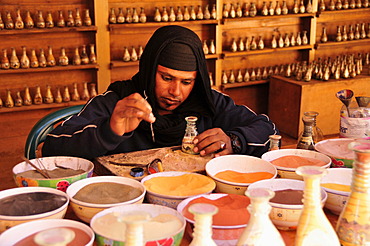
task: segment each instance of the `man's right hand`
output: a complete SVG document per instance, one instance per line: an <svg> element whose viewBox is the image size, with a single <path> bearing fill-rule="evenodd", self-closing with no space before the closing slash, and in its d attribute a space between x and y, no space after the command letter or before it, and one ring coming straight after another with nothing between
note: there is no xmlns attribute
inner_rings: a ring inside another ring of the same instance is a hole
<svg viewBox="0 0 370 246"><path fill-rule="evenodd" d="M121 136L126 133L130 132L136 129L142 120L152 123L156 120L152 112L152 109L149 103L138 93L134 93L118 101L111 116L110 121L110 126L113 132Z"/></svg>

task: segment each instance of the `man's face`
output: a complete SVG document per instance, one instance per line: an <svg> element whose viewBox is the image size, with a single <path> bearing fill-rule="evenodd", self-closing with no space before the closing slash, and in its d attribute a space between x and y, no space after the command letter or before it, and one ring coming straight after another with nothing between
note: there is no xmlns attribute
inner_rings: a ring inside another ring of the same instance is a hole
<svg viewBox="0 0 370 246"><path fill-rule="evenodd" d="M156 101L159 107L158 111L160 115L170 114L174 110L186 100L190 94L195 84L196 76L198 71L183 71L175 70L158 65L156 74L155 93Z"/></svg>

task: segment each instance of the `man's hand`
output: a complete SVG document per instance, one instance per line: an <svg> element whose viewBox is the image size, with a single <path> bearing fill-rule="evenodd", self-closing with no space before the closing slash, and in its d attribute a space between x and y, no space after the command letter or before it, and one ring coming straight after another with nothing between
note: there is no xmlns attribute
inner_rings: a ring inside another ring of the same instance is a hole
<svg viewBox="0 0 370 246"><path fill-rule="evenodd" d="M113 132L114 132L118 135L122 135L126 133L130 132L136 129L142 120L152 123L156 120L152 112L152 109L149 103L138 93L134 93L118 101L111 116L110 121L110 126Z"/></svg>
<svg viewBox="0 0 370 246"><path fill-rule="evenodd" d="M196 146L194 149L195 152L200 152L200 155L203 156L207 155L211 153L215 153L215 157L230 154L234 153L233 152L230 139L229 137L222 129L218 128L214 128L205 131L195 137L193 141Z"/></svg>

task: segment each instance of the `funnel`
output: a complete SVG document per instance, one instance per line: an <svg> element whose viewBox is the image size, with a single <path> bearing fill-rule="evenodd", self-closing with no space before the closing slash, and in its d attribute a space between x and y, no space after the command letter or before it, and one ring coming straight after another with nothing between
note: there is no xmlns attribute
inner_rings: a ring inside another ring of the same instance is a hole
<svg viewBox="0 0 370 246"><path fill-rule="evenodd" d="M370 101L370 97L362 96L357 96L359 97L355 97L358 105L360 107L367 107Z"/></svg>
<svg viewBox="0 0 370 246"><path fill-rule="evenodd" d="M352 98L354 94L352 90L346 89L339 91L336 94L336 96L346 107L348 115L348 117L350 117L349 106Z"/></svg>

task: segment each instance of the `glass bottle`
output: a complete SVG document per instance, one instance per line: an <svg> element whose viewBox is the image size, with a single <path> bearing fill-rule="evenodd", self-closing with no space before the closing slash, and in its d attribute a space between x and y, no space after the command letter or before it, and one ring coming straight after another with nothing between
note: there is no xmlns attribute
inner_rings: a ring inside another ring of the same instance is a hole
<svg viewBox="0 0 370 246"><path fill-rule="evenodd" d="M27 55L26 48L25 46L22 46L22 55L20 59L20 67L23 68L29 68L30 66L30 60Z"/></svg>
<svg viewBox="0 0 370 246"><path fill-rule="evenodd" d="M132 14L132 23L138 23L139 21L139 13L138 15L137 10L134 6Z"/></svg>
<svg viewBox="0 0 370 246"><path fill-rule="evenodd" d="M281 33L279 33L278 43L278 47L281 48L283 48L285 44L284 45L284 40Z"/></svg>
<svg viewBox="0 0 370 246"><path fill-rule="evenodd" d="M5 19L4 23L5 21L5 29L14 29L14 24L13 20L11 16L11 13L8 11L6 11Z"/></svg>
<svg viewBox="0 0 370 246"><path fill-rule="evenodd" d="M213 19L217 19L217 17L216 4L213 4L212 6L211 15L212 20Z"/></svg>
<svg viewBox="0 0 370 246"><path fill-rule="evenodd" d="M66 54L65 49L63 46L61 49L61 54L58 59L58 64L61 66L67 66L69 63L69 59Z"/></svg>
<svg viewBox="0 0 370 246"><path fill-rule="evenodd" d="M223 5L222 17L224 18L228 18L229 16L229 12L227 6L227 5L225 2Z"/></svg>
<svg viewBox="0 0 370 246"><path fill-rule="evenodd" d="M179 7L178 5L177 9L176 20L178 21L182 21L184 18L180 5Z"/></svg>
<svg viewBox="0 0 370 246"><path fill-rule="evenodd" d="M237 246L259 245L261 246L266 245L271 245L272 241L274 246L284 246L285 244L280 233L274 225L271 220L269 216L271 210L271 206L268 201L275 195L275 192L269 189L263 188L256 188L245 191L245 195L250 198L251 203L247 207L250 217L248 224L245 228L237 242Z"/></svg>
<svg viewBox="0 0 370 246"><path fill-rule="evenodd" d="M284 43L284 47L289 47L290 45L290 41L289 34L287 33L285 34Z"/></svg>
<svg viewBox="0 0 370 246"><path fill-rule="evenodd" d="M232 70L230 70L230 75L228 79L228 82L231 83L235 83L235 78L234 71Z"/></svg>
<svg viewBox="0 0 370 246"><path fill-rule="evenodd" d="M232 52L236 52L238 49L237 43L236 42L234 38L232 41L231 47L230 45L230 49Z"/></svg>
<svg viewBox="0 0 370 246"><path fill-rule="evenodd" d="M3 30L5 28L4 23L2 19L1 12L0 15L0 30Z"/></svg>
<svg viewBox="0 0 370 246"><path fill-rule="evenodd" d="M282 137L280 136L282 135L270 135L269 138L270 140L269 151L276 150L280 149L279 148L279 144Z"/></svg>
<svg viewBox="0 0 370 246"><path fill-rule="evenodd" d="M344 9L348 9L349 8L349 4L348 0L344 0L342 7Z"/></svg>
<svg viewBox="0 0 370 246"><path fill-rule="evenodd" d="M306 6L306 13L312 13L313 11L313 7L311 1L312 0L308 0L308 2Z"/></svg>
<svg viewBox="0 0 370 246"><path fill-rule="evenodd" d="M70 95L68 86L64 86L63 97L63 102L69 102L71 100L71 96Z"/></svg>
<svg viewBox="0 0 370 246"><path fill-rule="evenodd" d="M257 15L257 8L255 3L253 2L251 2L250 5L249 12L249 16L254 17Z"/></svg>
<svg viewBox="0 0 370 246"><path fill-rule="evenodd" d="M75 26L75 22L73 17L73 13L72 10L68 10L67 13L68 13L67 16L66 25L67 27L71 27Z"/></svg>
<svg viewBox="0 0 370 246"><path fill-rule="evenodd" d="M292 9L292 13L294 14L298 14L300 10L298 2L298 0L294 0L293 8Z"/></svg>
<svg viewBox="0 0 370 246"><path fill-rule="evenodd" d="M23 29L24 27L24 23L21 16L20 11L18 8L16 11L16 16L15 23L14 25L15 29Z"/></svg>
<svg viewBox="0 0 370 246"><path fill-rule="evenodd" d="M10 90L7 90L7 94L5 102L5 107L10 108L14 107L14 101L12 97L11 92Z"/></svg>
<svg viewBox="0 0 370 246"><path fill-rule="evenodd" d="M87 82L84 82L83 85L83 92L81 98L81 99L85 101L89 100L90 96L88 89L88 85Z"/></svg>
<svg viewBox="0 0 370 246"><path fill-rule="evenodd" d="M86 46L87 45L82 45L81 54L81 64L84 65L89 64L90 60L89 62L89 57L87 53Z"/></svg>
<svg viewBox="0 0 370 246"><path fill-rule="evenodd" d="M0 110L3 106L3 102L0 96Z"/></svg>
<svg viewBox="0 0 370 246"><path fill-rule="evenodd" d="M63 14L63 12L64 11L60 10L58 12L57 27L65 27L65 22Z"/></svg>
<svg viewBox="0 0 370 246"><path fill-rule="evenodd" d="M40 10L39 9L37 16L36 23L36 27L39 28L45 28L45 22L43 16L43 12Z"/></svg>
<svg viewBox="0 0 370 246"><path fill-rule="evenodd" d="M250 75L248 69L246 69L245 72L243 79L244 82L246 82L250 81Z"/></svg>
<svg viewBox="0 0 370 246"><path fill-rule="evenodd" d="M114 24L117 23L117 18L115 12L115 8L111 8L110 10L109 17L109 22L110 24Z"/></svg>
<svg viewBox="0 0 370 246"><path fill-rule="evenodd" d="M239 69L236 77L236 82L240 82L239 83L243 81L243 76L241 70L242 69Z"/></svg>
<svg viewBox="0 0 370 246"><path fill-rule="evenodd" d="M73 58L73 65L81 65L81 58L79 52L79 48L77 47L76 46Z"/></svg>
<svg viewBox="0 0 370 246"><path fill-rule="evenodd" d="M322 30L322 32L320 40L322 43L326 43L328 40L326 29L326 27L323 27Z"/></svg>
<svg viewBox="0 0 370 246"><path fill-rule="evenodd" d="M122 23L126 22L125 21L124 12L123 13L123 8L118 8L118 13L116 18L116 22L121 24Z"/></svg>
<svg viewBox="0 0 370 246"><path fill-rule="evenodd" d="M160 22L161 20L161 15L158 7L155 7L154 20L156 22Z"/></svg>
<svg viewBox="0 0 370 246"><path fill-rule="evenodd" d="M233 3L230 4L229 17L231 18L235 18L236 16L236 11Z"/></svg>
<svg viewBox="0 0 370 246"><path fill-rule="evenodd" d="M274 48L272 49L277 48L277 41L275 35L272 35L271 46L271 48Z"/></svg>
<svg viewBox="0 0 370 246"><path fill-rule="evenodd" d="M201 5L198 5L198 9L196 17L196 19L201 20L205 19L204 18L204 15Z"/></svg>
<svg viewBox="0 0 370 246"><path fill-rule="evenodd" d="M196 127L196 122L198 118L194 116L189 116L185 118L187 124L186 127L184 136L182 142L182 150L184 153L193 154L199 154L195 152L194 152L193 148L194 150L195 145L193 142L193 140L198 134Z"/></svg>
<svg viewBox="0 0 370 246"><path fill-rule="evenodd" d="M139 47L138 56L138 60L140 60L143 53L143 48L140 44Z"/></svg>
<svg viewBox="0 0 370 246"><path fill-rule="evenodd" d="M97 64L97 58L95 52L95 45L93 44L91 44L89 45L90 49L89 59L91 64Z"/></svg>
<svg viewBox="0 0 370 246"><path fill-rule="evenodd" d="M353 168L351 187L350 186L351 191L337 222L336 229L340 242L343 246L356 245L366 245L370 244L370 233L369 229L370 223L370 139L357 140L349 144L349 149L354 151L355 157Z"/></svg>
<svg viewBox="0 0 370 246"><path fill-rule="evenodd" d="M290 45L293 46L297 45L296 44L296 40L295 37L293 33L291 33Z"/></svg>
<svg viewBox="0 0 370 246"><path fill-rule="evenodd" d="M7 49L2 49L3 57L2 55L1 62L1 69L8 69L10 68L10 64L9 60L7 56Z"/></svg>
<svg viewBox="0 0 370 246"><path fill-rule="evenodd" d="M208 3L205 7L204 12L204 19L208 20L211 19L211 13L209 9L209 5Z"/></svg>
<svg viewBox="0 0 370 246"><path fill-rule="evenodd" d="M90 86L90 98L92 98L96 96L97 95L96 84L94 83L93 82Z"/></svg>
<svg viewBox="0 0 370 246"><path fill-rule="evenodd" d="M30 93L29 88L27 85L25 88L23 101L23 105L28 106L32 105L32 99Z"/></svg>
<svg viewBox="0 0 370 246"><path fill-rule="evenodd" d="M324 0L320 0L319 3L319 9L318 7L319 11L320 12L321 12L325 11L326 7L325 2Z"/></svg>
<svg viewBox="0 0 370 246"><path fill-rule="evenodd" d="M209 54L209 49L207 43L206 39L205 41L204 39L202 48L205 55Z"/></svg>
<svg viewBox="0 0 370 246"><path fill-rule="evenodd" d="M130 61L131 57L130 58L130 54L127 47L124 47L123 61L127 62Z"/></svg>
<svg viewBox="0 0 370 246"><path fill-rule="evenodd" d="M54 102L54 98L52 93L51 91L51 87L52 86L48 85L46 87L45 95L43 99L44 101L44 103L49 104L53 103Z"/></svg>
<svg viewBox="0 0 370 246"><path fill-rule="evenodd" d="M63 101L63 100L60 89L58 86L56 93L55 99L55 103L62 103Z"/></svg>
<svg viewBox="0 0 370 246"><path fill-rule="evenodd" d="M324 168L315 166L302 166L297 168L296 173L303 177L304 182L303 209L298 221L297 231L295 239L295 246L312 245L340 246L338 238L334 229L323 211L321 204L321 189L320 182L322 176L326 175L328 171Z"/></svg>
<svg viewBox="0 0 370 246"><path fill-rule="evenodd" d="M278 1L276 1L275 9L274 13L275 11L275 15L281 15L282 13L282 7L281 9L280 2Z"/></svg>
<svg viewBox="0 0 370 246"><path fill-rule="evenodd" d="M193 5L191 5L190 8L190 20L196 20L196 14L195 9Z"/></svg>
<svg viewBox="0 0 370 246"><path fill-rule="evenodd" d="M79 8L76 8L75 19L74 18L75 26L78 27L82 26L82 19L81 17Z"/></svg>
<svg viewBox="0 0 370 246"><path fill-rule="evenodd" d="M252 68L251 75L250 74L250 79L251 81L255 81L256 79L256 75L255 68Z"/></svg>
<svg viewBox="0 0 370 246"><path fill-rule="evenodd" d="M43 100L41 92L41 90L40 86L36 86L36 88L35 95L33 100L35 105L37 105L42 104Z"/></svg>
<svg viewBox="0 0 370 246"><path fill-rule="evenodd" d="M304 115L302 118L302 120L304 124L304 129L302 133L299 137L298 140L297 145L297 149L303 149L310 150L314 150L314 145L315 143L313 139L313 131L314 119L312 116L308 116Z"/></svg>
<svg viewBox="0 0 370 246"><path fill-rule="evenodd" d="M257 41L256 43L255 38L256 37L252 36L249 48L251 49L249 50L256 50L257 48Z"/></svg>
<svg viewBox="0 0 370 246"><path fill-rule="evenodd" d="M169 18L166 7L164 6L162 11L161 20L163 22L167 22Z"/></svg>
<svg viewBox="0 0 370 246"><path fill-rule="evenodd" d="M72 98L71 96L72 101L79 101L80 99L80 95L78 91L78 87L77 83L73 83L73 85Z"/></svg>
<svg viewBox="0 0 370 246"><path fill-rule="evenodd" d="M262 36L259 36L257 47L257 48L261 50L264 49L264 42Z"/></svg>
<svg viewBox="0 0 370 246"><path fill-rule="evenodd" d="M211 54L215 54L216 53L216 49L215 44L213 39L211 39L210 42L209 50Z"/></svg>
<svg viewBox="0 0 370 246"><path fill-rule="evenodd" d="M296 44L298 45L302 45L302 41L300 32L297 33Z"/></svg>
<svg viewBox="0 0 370 246"><path fill-rule="evenodd" d="M130 58L131 61L137 61L138 60L138 56L136 50L134 46L132 46Z"/></svg>
<svg viewBox="0 0 370 246"><path fill-rule="evenodd" d="M335 4L335 9L337 10L341 10L343 6L341 0L337 0Z"/></svg>
<svg viewBox="0 0 370 246"><path fill-rule="evenodd" d="M267 16L269 13L267 5L265 1L264 0L262 4L261 15L263 16Z"/></svg>
<svg viewBox="0 0 370 246"><path fill-rule="evenodd" d="M314 120L313 125L313 129L312 134L313 132L313 137L314 143L318 143L318 142L323 140L324 138L323 132L322 131L317 125L316 120L317 122L317 117L319 114L318 112L314 111L306 111L308 112L304 112L304 115L308 117L312 117Z"/></svg>
<svg viewBox="0 0 370 246"><path fill-rule="evenodd" d="M31 68L35 68L39 67L39 62L37 57L36 52L34 48L31 48L30 62L30 66Z"/></svg>
<svg viewBox="0 0 370 246"><path fill-rule="evenodd" d="M286 1L284 0L282 4L282 12L281 10L282 15L285 15L289 13L289 9L288 9Z"/></svg>
<svg viewBox="0 0 370 246"><path fill-rule="evenodd" d="M90 12L89 9L85 9L84 21L83 22L85 26L90 26L92 25L92 21L90 16Z"/></svg>
<svg viewBox="0 0 370 246"><path fill-rule="evenodd" d="M303 45L307 45L308 43L307 31L305 29L303 32L302 43Z"/></svg>
<svg viewBox="0 0 370 246"><path fill-rule="evenodd" d="M53 14L49 11L48 10L45 20L45 24L46 28L52 28L54 27L54 23L52 15Z"/></svg>
<svg viewBox="0 0 370 246"><path fill-rule="evenodd" d="M145 10L142 6L140 9L141 9L140 11L139 18L139 22L142 23L146 23L147 19L145 12Z"/></svg>
<svg viewBox="0 0 370 246"><path fill-rule="evenodd" d="M54 56L53 54L52 47L50 46L48 46L47 62L47 66L52 67L56 65L56 61Z"/></svg>
<svg viewBox="0 0 370 246"><path fill-rule="evenodd" d="M196 203L189 206L189 212L194 213L194 218L195 224L194 222L193 238L189 246L196 246L203 245L212 246L216 246L216 244L212 238L212 216L218 212L218 208L214 205L205 203Z"/></svg>
<svg viewBox="0 0 370 246"><path fill-rule="evenodd" d="M329 1L328 10L332 11L335 10L335 1L333 0L331 0Z"/></svg>

